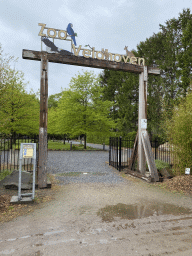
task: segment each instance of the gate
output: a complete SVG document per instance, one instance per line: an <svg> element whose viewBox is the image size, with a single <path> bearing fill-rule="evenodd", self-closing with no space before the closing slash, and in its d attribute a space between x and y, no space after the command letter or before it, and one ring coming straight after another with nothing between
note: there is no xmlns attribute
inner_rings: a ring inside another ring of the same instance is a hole
<svg viewBox="0 0 192 256"><path fill-rule="evenodd" d="M114 166L117 170L122 171L120 170L129 166L129 160L131 157L131 156L133 149L134 140L130 140L124 139L121 137L110 137L109 148L109 165Z"/></svg>
<svg viewBox="0 0 192 256"><path fill-rule="evenodd" d="M38 169L38 165L39 151L38 152L39 144L39 139L38 135L29 136L19 135L12 136L8 135L0 135L0 172L2 172L6 170L11 171L19 168L19 158L20 144L23 143L36 143L37 145L36 165ZM22 164L23 166L23 170L28 171L32 171L33 169L32 163L32 159L24 159Z"/></svg>
<svg viewBox="0 0 192 256"><path fill-rule="evenodd" d="M134 142L136 141L129 139L124 139L121 137L110 137L109 144L109 165L113 166L114 167L118 170L120 171L125 168L128 168L134 170L138 170L138 165L137 160L135 164L136 165L132 165L132 160L133 156L136 160L137 158L137 153L138 152L134 151ZM167 163L171 166L173 166L176 156L174 153L174 151L168 150L167 146L163 146L167 144L162 144L162 142L161 142L155 139L156 140L151 140L150 143L152 150L152 157L156 160L160 160ZM136 155L133 155L133 153L136 153Z"/></svg>

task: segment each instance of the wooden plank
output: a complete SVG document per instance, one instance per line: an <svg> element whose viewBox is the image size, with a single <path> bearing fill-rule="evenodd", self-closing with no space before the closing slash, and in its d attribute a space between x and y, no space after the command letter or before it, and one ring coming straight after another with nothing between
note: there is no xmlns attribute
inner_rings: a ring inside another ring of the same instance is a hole
<svg viewBox="0 0 192 256"><path fill-rule="evenodd" d="M159 178L155 163L154 158L152 152L151 145L150 143L148 134L146 130L145 131L141 131L141 135L142 143L144 149L145 155L149 169L150 174L151 176L154 180L155 181L159 181Z"/></svg>
<svg viewBox="0 0 192 256"><path fill-rule="evenodd" d="M135 73L139 73L143 72L144 67L140 65L136 65L128 63L122 62L118 62L106 60L101 60L94 58L87 58L80 56L68 55L64 55L57 53L47 53L46 51L47 55L48 61L54 63L60 63L72 65L83 66L102 69L107 69L123 71ZM25 59L32 60L41 61L41 55L44 53L40 51L27 50L23 49L22 54L22 58ZM148 71L149 72L156 74L157 71L153 68L152 71L150 67L149 66Z"/></svg>
<svg viewBox="0 0 192 256"><path fill-rule="evenodd" d="M125 174L129 174L130 175L144 180L148 182L151 182L152 181L151 177L146 177L146 176L141 174L141 173L137 171L133 171L129 169L125 169Z"/></svg>
<svg viewBox="0 0 192 256"><path fill-rule="evenodd" d="M137 155L138 145L138 132L137 132L135 140L133 149L129 163L129 168L130 170L134 170L135 163Z"/></svg>
<svg viewBox="0 0 192 256"><path fill-rule="evenodd" d="M148 67L148 74L160 75L160 69L153 67Z"/></svg>
<svg viewBox="0 0 192 256"><path fill-rule="evenodd" d="M138 120L138 169L144 176L144 174L146 170L146 162L144 150L143 145L142 147L141 134L142 129L141 126L141 120L147 118L146 115L146 105L145 88L145 84L146 82L144 81L144 72L142 72L139 76L139 103ZM148 75L146 74L145 74L146 77ZM145 78L146 81L148 79L146 78Z"/></svg>
<svg viewBox="0 0 192 256"><path fill-rule="evenodd" d="M47 128L48 98L48 64L47 55L45 52L43 55L42 53L41 64L41 71L40 92L40 117L39 138L39 161L38 180L38 186L39 188L43 188L47 187Z"/></svg>

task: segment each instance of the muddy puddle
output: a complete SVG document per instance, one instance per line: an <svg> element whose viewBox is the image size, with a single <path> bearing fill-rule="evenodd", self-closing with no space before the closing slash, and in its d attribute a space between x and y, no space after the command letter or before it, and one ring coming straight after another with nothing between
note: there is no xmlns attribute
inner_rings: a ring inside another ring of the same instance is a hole
<svg viewBox="0 0 192 256"><path fill-rule="evenodd" d="M116 205L108 205L105 207L100 209L97 213L97 215L101 217L102 221L109 222L116 220L113 218L118 217L122 219L130 219L130 220L143 218L151 216L167 215L171 214L172 215L178 216L179 215L188 214L192 213L191 209L177 206L173 204L163 203L155 203L157 202L152 203L146 202L142 202L144 203L135 204L131 205L125 204L120 203Z"/></svg>

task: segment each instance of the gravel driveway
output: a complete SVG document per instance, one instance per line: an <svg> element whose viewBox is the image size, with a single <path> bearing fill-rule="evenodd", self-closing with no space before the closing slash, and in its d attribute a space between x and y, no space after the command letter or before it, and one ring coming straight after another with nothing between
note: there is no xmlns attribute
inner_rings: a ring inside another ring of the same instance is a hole
<svg viewBox="0 0 192 256"><path fill-rule="evenodd" d="M0 224L0 255L28 256L32 255L41 256L58 256L63 255L72 256L76 255L81 256L117 256L121 255L140 256L162 256L166 255L183 256L188 256L192 255L192 197L171 193L158 188L135 178L123 179L115 169L108 166L108 152L48 151L48 172L52 173L60 182L61 186L57 186L58 190L55 196L55 199L49 202L45 202L44 207L37 209L33 212L19 217L12 221Z"/></svg>
<svg viewBox="0 0 192 256"><path fill-rule="evenodd" d="M118 175L118 172L108 165L109 152L105 151L48 151L48 173L54 174L59 181L64 184L73 183L73 182L78 183L97 183L99 182L109 184L118 184L127 182L123 178Z"/></svg>

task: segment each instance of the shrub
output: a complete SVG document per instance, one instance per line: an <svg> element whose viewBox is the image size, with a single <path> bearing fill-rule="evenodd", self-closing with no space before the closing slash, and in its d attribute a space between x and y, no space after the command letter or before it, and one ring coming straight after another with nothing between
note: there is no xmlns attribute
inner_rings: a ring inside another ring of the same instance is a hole
<svg viewBox="0 0 192 256"><path fill-rule="evenodd" d="M179 105L174 108L173 112L173 116L171 120L167 120L166 123L167 136L169 140L170 144L175 145L174 150L176 157L174 163L174 170L176 175L180 175L185 173L185 168L191 168L192 166L192 110L192 94L188 94L185 99L183 99Z"/></svg>

